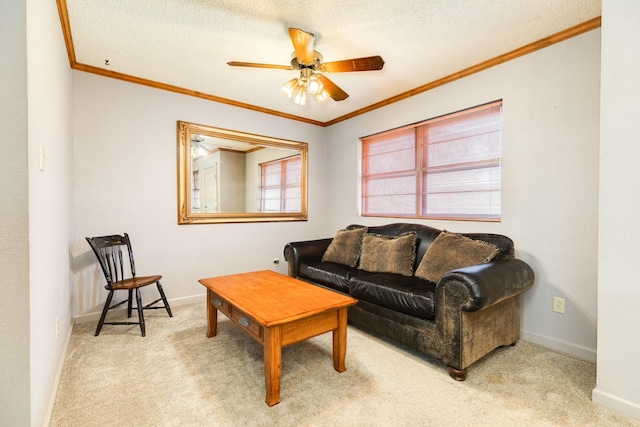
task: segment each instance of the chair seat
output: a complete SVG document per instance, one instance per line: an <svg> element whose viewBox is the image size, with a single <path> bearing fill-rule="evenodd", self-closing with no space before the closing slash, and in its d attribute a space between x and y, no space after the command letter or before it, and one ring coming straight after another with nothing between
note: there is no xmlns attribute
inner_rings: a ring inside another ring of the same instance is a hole
<svg viewBox="0 0 640 427"><path fill-rule="evenodd" d="M149 285L158 282L163 277L160 275L155 275L153 276L147 276L131 278L116 282L113 282L112 289L116 290L127 289L133 289Z"/></svg>

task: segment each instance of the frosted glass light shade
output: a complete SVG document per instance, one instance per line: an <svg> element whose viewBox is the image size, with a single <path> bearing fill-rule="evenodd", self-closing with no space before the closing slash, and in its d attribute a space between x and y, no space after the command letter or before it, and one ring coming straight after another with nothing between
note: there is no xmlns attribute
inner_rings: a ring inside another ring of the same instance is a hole
<svg viewBox="0 0 640 427"><path fill-rule="evenodd" d="M306 87L302 85L299 85L296 92L294 94L292 99L296 104L301 105L305 105L307 100L307 94Z"/></svg>
<svg viewBox="0 0 640 427"><path fill-rule="evenodd" d="M311 94L316 95L320 93L323 89L323 85L317 77L318 76L312 76L309 80L308 85L308 89Z"/></svg>
<svg viewBox="0 0 640 427"><path fill-rule="evenodd" d="M290 99L294 97L295 92L299 89L300 86L298 78L293 78L282 85L281 89Z"/></svg>
<svg viewBox="0 0 640 427"><path fill-rule="evenodd" d="M315 96L318 103L320 103L327 99L329 95L327 91L323 89L321 89Z"/></svg>

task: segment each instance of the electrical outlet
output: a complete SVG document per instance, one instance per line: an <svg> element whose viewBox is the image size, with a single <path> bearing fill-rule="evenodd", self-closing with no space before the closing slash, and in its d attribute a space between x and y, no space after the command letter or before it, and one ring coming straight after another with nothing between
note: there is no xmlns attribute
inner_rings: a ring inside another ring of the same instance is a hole
<svg viewBox="0 0 640 427"><path fill-rule="evenodd" d="M59 317L56 317L56 322L55 326L56 330L56 339L60 338L59 337L59 331L60 333L59 326Z"/></svg>
<svg viewBox="0 0 640 427"><path fill-rule="evenodd" d="M280 261L279 258L274 258L273 261L273 265L275 266L279 266Z"/></svg>
<svg viewBox="0 0 640 427"><path fill-rule="evenodd" d="M555 297L553 299L553 311L559 313L564 314L565 312L565 298Z"/></svg>

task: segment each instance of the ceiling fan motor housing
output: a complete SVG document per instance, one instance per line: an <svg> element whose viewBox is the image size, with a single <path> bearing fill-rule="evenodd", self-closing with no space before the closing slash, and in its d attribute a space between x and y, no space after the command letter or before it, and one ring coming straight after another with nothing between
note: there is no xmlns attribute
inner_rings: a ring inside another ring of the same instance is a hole
<svg viewBox="0 0 640 427"><path fill-rule="evenodd" d="M291 55L291 66L295 69L312 68L310 69L317 70L319 66L323 59L323 55L319 52L314 50L313 53L314 61L311 63L305 63L298 60L295 50Z"/></svg>

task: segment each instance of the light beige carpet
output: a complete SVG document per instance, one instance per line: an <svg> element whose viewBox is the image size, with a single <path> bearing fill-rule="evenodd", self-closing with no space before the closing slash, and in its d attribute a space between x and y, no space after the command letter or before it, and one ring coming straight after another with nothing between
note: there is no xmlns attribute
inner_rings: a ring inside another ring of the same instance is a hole
<svg viewBox="0 0 640 427"><path fill-rule="evenodd" d="M265 403L262 347L220 314L217 338L207 338L204 303L175 307L173 319L159 310L146 313L147 336L142 339L137 326L105 326L98 338L93 336L95 323L79 324L74 328L51 419L51 426L420 426L640 426L640 421L633 420L591 403L591 392L595 385L595 365L521 340L515 347L501 348L470 367L468 381L458 383L449 377L443 364L350 326L348 332L347 371L341 374L333 370L330 333L284 348L282 360L281 402L270 409Z"/></svg>

